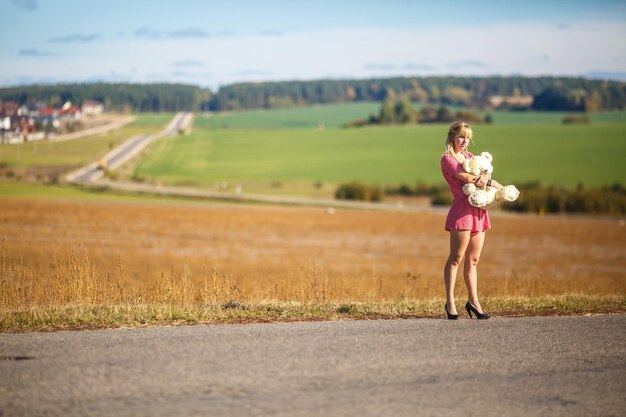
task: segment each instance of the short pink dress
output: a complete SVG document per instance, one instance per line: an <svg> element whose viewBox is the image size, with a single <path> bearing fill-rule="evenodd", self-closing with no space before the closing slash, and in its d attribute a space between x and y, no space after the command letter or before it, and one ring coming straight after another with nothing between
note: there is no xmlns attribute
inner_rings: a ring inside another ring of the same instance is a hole
<svg viewBox="0 0 626 417"><path fill-rule="evenodd" d="M446 219L445 230L469 230L473 233L483 232L491 228L490 222L487 210L482 209L471 206L462 188L465 183L453 176L460 172L465 172L453 155L445 154L441 160L441 169L444 177L449 186L453 196L453 201ZM464 155L469 158L474 155L466 151Z"/></svg>

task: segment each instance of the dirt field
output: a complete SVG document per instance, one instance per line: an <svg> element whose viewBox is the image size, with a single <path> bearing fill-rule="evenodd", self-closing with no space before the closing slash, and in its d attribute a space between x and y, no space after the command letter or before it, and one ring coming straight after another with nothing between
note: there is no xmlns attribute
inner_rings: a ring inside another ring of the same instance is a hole
<svg viewBox="0 0 626 417"><path fill-rule="evenodd" d="M36 280L45 283L56 269L71 256L87 259L90 269L108 279L141 286L163 276L183 273L196 283L216 275L232 283L241 298L303 299L316 290L328 299L377 300L401 297L426 298L443 294L442 267L447 254L448 236L443 229L444 213L405 213L338 210L331 214L321 209L258 207L239 205L215 205L100 203L3 199L0 214L0 236L5 236L7 262L16 262L21 258ZM622 221L550 218L496 214L492 216L493 229L489 232L479 271L481 293L486 296L531 296L574 293L599 294L626 294L626 238ZM464 287L459 276L459 297L464 297Z"/></svg>

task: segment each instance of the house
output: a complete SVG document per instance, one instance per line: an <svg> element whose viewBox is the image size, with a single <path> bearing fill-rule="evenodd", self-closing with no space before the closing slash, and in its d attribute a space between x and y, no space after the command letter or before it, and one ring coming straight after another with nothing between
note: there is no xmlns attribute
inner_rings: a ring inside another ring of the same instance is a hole
<svg viewBox="0 0 626 417"><path fill-rule="evenodd" d="M25 106L21 106L17 103L13 102L5 102L0 105L0 143L20 143L36 130L34 124L33 118L29 117L28 110Z"/></svg>
<svg viewBox="0 0 626 417"><path fill-rule="evenodd" d="M0 117L4 118L5 117L11 117L19 115L20 111L20 106L17 102L8 101L1 104L0 105Z"/></svg>
<svg viewBox="0 0 626 417"><path fill-rule="evenodd" d="M14 131L19 129L20 124L20 120L23 112L21 107L17 102L8 101L0 104L0 127L4 133L6 131Z"/></svg>
<svg viewBox="0 0 626 417"><path fill-rule="evenodd" d="M77 106L72 104L71 102L66 102L62 107L58 113L60 118L66 120L79 120L81 117L81 110Z"/></svg>
<svg viewBox="0 0 626 417"><path fill-rule="evenodd" d="M39 113L38 117L43 120L48 120L50 121L55 120L58 114L57 110L52 107L42 107L39 109Z"/></svg>
<svg viewBox="0 0 626 417"><path fill-rule="evenodd" d="M83 114L88 115L98 115L103 113L104 111L104 105L100 102L92 100L86 100L83 104L81 108Z"/></svg>
<svg viewBox="0 0 626 417"><path fill-rule="evenodd" d="M489 99L490 104L495 108L527 108L531 106L533 101L533 96L529 95L530 96L491 96Z"/></svg>
<svg viewBox="0 0 626 417"><path fill-rule="evenodd" d="M60 107L50 107L43 103L31 103L27 105L20 105L14 102L5 102L0 104L0 143L19 143L47 138L54 134L70 132L80 128L82 113L81 108L68 101ZM92 102L96 105L87 106L88 111L101 111L103 107L100 103Z"/></svg>

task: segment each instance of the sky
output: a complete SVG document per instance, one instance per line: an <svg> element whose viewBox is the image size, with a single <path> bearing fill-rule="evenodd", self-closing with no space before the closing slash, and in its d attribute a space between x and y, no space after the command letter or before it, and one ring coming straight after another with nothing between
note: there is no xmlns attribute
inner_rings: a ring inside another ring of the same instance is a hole
<svg viewBox="0 0 626 417"><path fill-rule="evenodd" d="M572 76L626 81L626 0L518 0L388 0L382 1L354 0L292 0L286 1L202 0L0 0L0 86L80 82L173 82L197 85L217 90L220 86L241 82L328 79L381 78L400 76Z"/></svg>

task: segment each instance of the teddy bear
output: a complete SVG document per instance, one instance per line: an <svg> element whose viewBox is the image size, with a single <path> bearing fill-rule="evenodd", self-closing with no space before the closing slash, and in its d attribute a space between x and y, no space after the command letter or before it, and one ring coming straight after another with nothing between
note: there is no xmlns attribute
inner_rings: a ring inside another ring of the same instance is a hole
<svg viewBox="0 0 626 417"><path fill-rule="evenodd" d="M506 201L515 201L519 196L519 190L513 185L508 185L498 190L494 187L486 186L482 189L477 188L474 183L468 183L463 186L463 191L468 197L469 203L473 206L479 208L489 208L494 207ZM494 171L492 163L493 158L491 154L487 152L483 152L479 155L475 155L471 158L466 158L462 165L464 170L469 173L476 176L484 172L490 174Z"/></svg>
<svg viewBox="0 0 626 417"><path fill-rule="evenodd" d="M491 163L493 159L492 155L488 152L483 152L479 155L475 155L470 158L466 158L462 165L464 170L472 175L477 176L484 172L486 172L491 175L493 171L493 166Z"/></svg>

